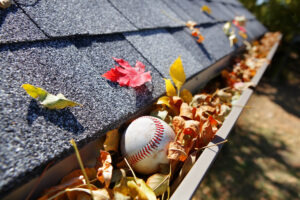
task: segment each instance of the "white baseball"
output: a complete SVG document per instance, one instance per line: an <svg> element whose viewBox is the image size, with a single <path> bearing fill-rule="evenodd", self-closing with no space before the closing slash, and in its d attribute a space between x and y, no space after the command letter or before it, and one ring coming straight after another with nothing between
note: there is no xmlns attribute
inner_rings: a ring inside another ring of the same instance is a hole
<svg viewBox="0 0 300 200"><path fill-rule="evenodd" d="M135 171L144 174L150 174L156 172L159 168L159 164L165 164L169 163L167 156L168 146L170 142L174 140L175 134L172 128L165 122L157 118L150 116L143 116L135 120L129 125L122 138L121 143L121 151Z"/></svg>

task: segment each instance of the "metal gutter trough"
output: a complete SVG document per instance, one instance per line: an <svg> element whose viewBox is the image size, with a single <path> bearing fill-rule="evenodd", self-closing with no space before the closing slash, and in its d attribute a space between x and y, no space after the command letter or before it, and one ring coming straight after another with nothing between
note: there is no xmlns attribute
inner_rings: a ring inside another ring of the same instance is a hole
<svg viewBox="0 0 300 200"><path fill-rule="evenodd" d="M40 192L58 183L60 179L73 170L79 168L79 166L75 154L73 154L48 169L39 177L35 178L26 184L18 188L3 198L6 200L15 199L23 199L32 191L31 198L39 198ZM188 173L174 192L170 198L173 200L191 199L194 193L199 185L221 149L223 144L219 144L206 148L202 153ZM215 138L207 145L209 146L226 140L230 132L246 104L253 92L253 89L247 88L242 93L236 104L240 106L233 106L231 112L226 118L221 127L217 132ZM186 88L193 92L199 91L199 88L203 87L207 82L220 73L223 68L228 65L233 54L230 54L217 62L188 81L185 85ZM85 167L94 166L96 162L96 158L99 153L99 146L103 143L103 139L100 138L84 146L80 151L81 156L85 165ZM274 44L267 57L267 61L263 63L263 64L252 79L255 87L261 78L274 55L281 39L281 35L279 40Z"/></svg>

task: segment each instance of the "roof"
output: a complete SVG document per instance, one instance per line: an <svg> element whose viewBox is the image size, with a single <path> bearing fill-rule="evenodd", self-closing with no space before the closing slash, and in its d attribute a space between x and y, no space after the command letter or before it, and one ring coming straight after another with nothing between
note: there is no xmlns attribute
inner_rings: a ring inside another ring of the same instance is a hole
<svg viewBox="0 0 300 200"><path fill-rule="evenodd" d="M236 0L215 0L211 1L191 0L187 1L179 0L129 0L125 1L111 0L61 0L57 1L35 0L15 0L12 6L5 10L0 10L0 128L0 196L40 174L47 164L65 157L73 151L69 141L72 137L81 146L104 134L108 130L115 128L125 121L133 117L145 107L151 104L164 93L164 84L163 77L169 77L168 68L180 54L188 80L210 66L223 57L233 52L243 44L241 42L230 48L228 39L222 31L223 24L237 15L245 15L248 20L247 29L250 40L257 38L266 32L266 28L248 11ZM114 66L113 57L122 58L133 64L138 60L144 63L147 71L151 71L152 82L137 88L122 87L99 76ZM31 99L20 86L26 82L41 87L54 94L62 93L68 98L83 104L85 106L57 111L44 109L36 101ZM198 44L190 35L184 24L187 20L193 20L197 22L205 38L203 44ZM203 4L210 6L212 10L212 15L203 14L200 9Z"/></svg>

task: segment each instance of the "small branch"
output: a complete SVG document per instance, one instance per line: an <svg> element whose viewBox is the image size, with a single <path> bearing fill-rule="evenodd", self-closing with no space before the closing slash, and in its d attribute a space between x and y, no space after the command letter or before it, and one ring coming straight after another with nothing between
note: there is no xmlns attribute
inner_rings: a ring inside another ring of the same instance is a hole
<svg viewBox="0 0 300 200"><path fill-rule="evenodd" d="M81 169L84 176L89 189L90 189L91 194L92 198L93 199L94 199L91 185L90 184L88 177L84 168L84 166L81 158L76 144L73 138L70 142L74 148L75 150L76 156L79 163Z"/></svg>
<svg viewBox="0 0 300 200"><path fill-rule="evenodd" d="M127 165L132 173L134 177L135 182L138 186L139 185L137 181L137 178L134 172L126 158L125 156L124 159Z"/></svg>
<svg viewBox="0 0 300 200"><path fill-rule="evenodd" d="M198 149L198 151L204 149L208 148L219 145L220 144L222 144L228 142L227 138L226 140L225 140L221 142L216 143L212 145L205 146Z"/></svg>

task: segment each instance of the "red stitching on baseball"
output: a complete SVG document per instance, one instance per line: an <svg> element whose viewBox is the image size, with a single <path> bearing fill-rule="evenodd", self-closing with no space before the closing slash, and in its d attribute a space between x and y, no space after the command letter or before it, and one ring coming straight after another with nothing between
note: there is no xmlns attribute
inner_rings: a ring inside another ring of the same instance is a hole
<svg viewBox="0 0 300 200"><path fill-rule="evenodd" d="M140 151L132 155L128 156L128 159L131 164L134 165L138 162L142 160L151 154L154 149L157 148L161 141L164 133L164 127L162 123L157 119L155 117L147 116L143 116L143 118L149 118L154 122L156 130L155 131L154 135L148 144L143 147Z"/></svg>

